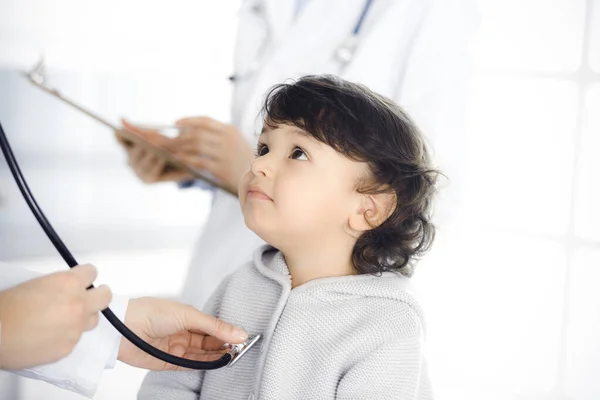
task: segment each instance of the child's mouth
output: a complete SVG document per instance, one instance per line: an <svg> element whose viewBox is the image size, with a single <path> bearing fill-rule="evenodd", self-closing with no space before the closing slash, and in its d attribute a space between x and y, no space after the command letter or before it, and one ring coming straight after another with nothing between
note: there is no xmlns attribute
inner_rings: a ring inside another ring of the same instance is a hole
<svg viewBox="0 0 600 400"><path fill-rule="evenodd" d="M272 201L272 199L263 193L262 192L254 191L249 191L247 197L249 200L250 198L262 200Z"/></svg>
<svg viewBox="0 0 600 400"><path fill-rule="evenodd" d="M272 198L267 195L260 187L256 186L251 186L248 188L247 197L249 199L255 199L260 200L273 201Z"/></svg>

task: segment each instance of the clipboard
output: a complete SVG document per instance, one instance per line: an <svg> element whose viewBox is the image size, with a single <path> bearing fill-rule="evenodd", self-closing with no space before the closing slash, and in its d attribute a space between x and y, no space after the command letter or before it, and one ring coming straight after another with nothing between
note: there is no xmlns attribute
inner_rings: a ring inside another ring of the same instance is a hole
<svg viewBox="0 0 600 400"><path fill-rule="evenodd" d="M230 193L237 197L237 193L235 193L201 171L191 167L180 160L177 156L161 146L148 140L135 132L116 125L92 111L86 108L72 100L65 97L57 90L48 86L45 82L44 65L43 59L29 72L24 72L25 77L33 84L37 87L68 105L77 110L113 131L118 131L121 136L128 142L132 144L138 145L151 152L163 159L171 166L182 170L188 173L196 179L201 179L212 185L217 187Z"/></svg>

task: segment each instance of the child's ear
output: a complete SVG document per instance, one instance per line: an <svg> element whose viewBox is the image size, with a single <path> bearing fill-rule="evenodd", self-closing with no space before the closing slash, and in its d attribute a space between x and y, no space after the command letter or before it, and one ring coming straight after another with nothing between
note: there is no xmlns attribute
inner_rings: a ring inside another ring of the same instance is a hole
<svg viewBox="0 0 600 400"><path fill-rule="evenodd" d="M392 213L396 206L396 196L394 192L383 192L385 193L369 194L365 194L361 195L361 200L359 205L349 219L349 226L355 231L362 232L373 229L383 223Z"/></svg>

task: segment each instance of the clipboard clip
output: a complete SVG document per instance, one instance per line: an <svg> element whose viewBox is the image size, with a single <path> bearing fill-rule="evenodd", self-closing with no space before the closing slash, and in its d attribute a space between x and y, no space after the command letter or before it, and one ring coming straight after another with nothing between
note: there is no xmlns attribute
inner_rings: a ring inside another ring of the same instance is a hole
<svg viewBox="0 0 600 400"><path fill-rule="evenodd" d="M34 84L39 87L78 108L77 105L64 98L57 89L51 87L47 85L46 80L46 69L45 64L43 56L38 63L28 72L24 73L27 78ZM99 121L106 125L109 121Z"/></svg>
<svg viewBox="0 0 600 400"><path fill-rule="evenodd" d="M28 72L25 73L28 78L34 83L40 86L45 86L46 76L46 71L45 67L44 58L42 57L38 63ZM53 91L57 94L57 91L46 86L48 89Z"/></svg>

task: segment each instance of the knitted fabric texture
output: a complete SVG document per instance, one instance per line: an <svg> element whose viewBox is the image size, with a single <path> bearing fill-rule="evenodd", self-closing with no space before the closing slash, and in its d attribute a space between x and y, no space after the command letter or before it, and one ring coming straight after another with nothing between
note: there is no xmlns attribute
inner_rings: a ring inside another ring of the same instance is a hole
<svg viewBox="0 0 600 400"><path fill-rule="evenodd" d="M254 261L238 269L224 280L207 303L205 311L231 323L244 327L251 337L260 333L263 338L232 367L211 371L151 372L147 375L138 394L140 400L164 400L221 399L234 400L261 399L270 400L293 399L396 399L427 400L433 398L423 355L423 321L421 311L411 291L409 279L397 273L387 272L379 276L358 275L316 279L292 289L290 275L283 255L272 247L264 246L255 253Z"/></svg>

